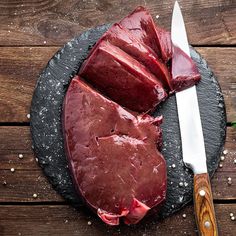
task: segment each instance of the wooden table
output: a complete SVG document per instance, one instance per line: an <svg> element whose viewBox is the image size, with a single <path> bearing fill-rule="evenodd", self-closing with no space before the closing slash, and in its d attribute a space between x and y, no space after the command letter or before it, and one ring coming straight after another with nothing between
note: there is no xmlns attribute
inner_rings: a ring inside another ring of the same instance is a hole
<svg viewBox="0 0 236 236"><path fill-rule="evenodd" d="M28 114L32 95L38 75L55 52L66 42L86 29L104 23L116 21L127 14L138 5L144 5L149 8L155 20L165 27L170 29L171 13L174 1L142 0L121 1L117 0L71 0L67 1L59 0L13 0L0 0L0 7L0 206L0 235L8 236L13 235L28 235L32 236L45 235L87 235L164 235L197 235L193 212L193 205L190 204L178 213L167 219L148 226L141 224L136 227L122 226L118 228L111 228L106 226L85 210L81 205L77 211L70 206L53 190L37 164L31 148L31 140ZM230 217L231 212L236 216L236 165L234 161L236 157L236 128L231 127L236 118L236 2L232 0L209 0L195 1L181 0L180 3L182 7L190 42L206 59L218 78L224 94L226 104L228 124L226 146L228 153L222 163L223 167L218 169L212 180L214 200L220 235L236 236L236 220L232 221ZM232 185L228 185L227 181L228 177L232 177ZM182 215L186 213L186 219Z"/></svg>

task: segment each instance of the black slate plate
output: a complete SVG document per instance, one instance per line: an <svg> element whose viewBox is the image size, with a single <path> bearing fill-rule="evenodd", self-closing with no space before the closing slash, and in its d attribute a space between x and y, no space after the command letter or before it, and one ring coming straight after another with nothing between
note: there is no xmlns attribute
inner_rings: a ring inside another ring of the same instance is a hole
<svg viewBox="0 0 236 236"><path fill-rule="evenodd" d="M77 196L73 187L64 151L61 121L62 105L64 97L71 79L76 73L91 48L104 32L108 29L110 25L104 25L90 30L75 38L66 44L55 55L50 61L39 77L33 96L31 108L31 129L35 154L45 174L55 189L67 200L75 205L82 202ZM193 182L192 172L184 166L181 156L181 143L175 96L171 96L169 99L156 109L154 115L158 115L162 114L164 116L163 131L163 153L166 159L168 168L168 183L167 200L158 217L167 217L175 212L192 200ZM207 156L207 164L210 175L212 176L218 165L220 155L224 144L226 133L226 117L224 101L218 82L209 68L205 60L191 47L191 55L198 67L202 76L202 80L197 87L198 96ZM184 186L179 186L179 182L183 182ZM152 221L157 221L154 216ZM171 167L174 163L175 168Z"/></svg>

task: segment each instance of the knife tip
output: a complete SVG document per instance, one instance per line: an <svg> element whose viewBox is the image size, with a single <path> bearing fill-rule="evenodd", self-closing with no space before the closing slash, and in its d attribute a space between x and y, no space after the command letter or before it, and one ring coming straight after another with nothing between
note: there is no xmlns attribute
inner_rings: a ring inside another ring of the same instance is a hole
<svg viewBox="0 0 236 236"><path fill-rule="evenodd" d="M177 7L180 8L178 1L176 0L174 6L175 9Z"/></svg>

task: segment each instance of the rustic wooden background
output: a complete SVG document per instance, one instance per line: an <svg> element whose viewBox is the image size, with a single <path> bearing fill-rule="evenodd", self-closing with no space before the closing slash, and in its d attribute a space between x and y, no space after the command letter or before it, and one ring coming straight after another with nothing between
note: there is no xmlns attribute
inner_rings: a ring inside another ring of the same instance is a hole
<svg viewBox="0 0 236 236"><path fill-rule="evenodd" d="M191 204L173 216L167 219L148 226L142 224L138 227L131 228L124 226L115 229L105 226L82 206L76 211L70 206L53 190L37 164L31 148L31 141L29 125L30 119L26 116L29 112L32 95L38 75L55 52L66 42L86 29L101 24L118 20L130 12L138 5L143 5L149 8L155 20L165 27L170 29L171 13L174 1L146 0L66 0L0 0L0 6L0 235L8 236L13 235L27 235L32 236L45 235L92 235L164 235L197 235L193 212L193 208ZM220 235L225 236L236 236L236 221L231 220L230 213L234 213L236 219L236 165L234 161L236 157L236 130L231 125L236 119L236 0L230 0L180 0L185 20L190 42L206 59L218 78L224 94L227 110L228 125L227 130L227 138L225 147L229 152L222 163L223 167L218 169L212 181L214 200ZM232 177L232 184L228 185L227 181L228 177ZM19 154L23 154L23 159L19 159ZM32 196L37 193L36 199ZM186 219L182 215L186 213ZM11 172L12 167L15 171Z"/></svg>

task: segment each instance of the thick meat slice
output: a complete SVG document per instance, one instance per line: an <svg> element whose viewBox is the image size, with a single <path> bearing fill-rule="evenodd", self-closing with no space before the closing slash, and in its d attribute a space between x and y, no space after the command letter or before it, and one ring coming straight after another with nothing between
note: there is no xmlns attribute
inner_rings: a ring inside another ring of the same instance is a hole
<svg viewBox="0 0 236 236"><path fill-rule="evenodd" d="M119 24L125 28L127 28L137 39L145 44L154 50L156 54L162 57L163 61L166 62L172 57L172 45L171 41L170 32L167 31L155 25L154 21L149 13L145 8L140 6L140 7L136 8L133 12L120 21Z"/></svg>
<svg viewBox="0 0 236 236"><path fill-rule="evenodd" d="M145 112L152 109L167 97L166 93L160 82L156 80L155 76L150 73L143 65L119 48L104 40L99 43L88 58L83 64L79 72L80 75L110 98L121 105L138 112Z"/></svg>
<svg viewBox="0 0 236 236"><path fill-rule="evenodd" d="M104 222L111 225L115 225L119 224L119 220L122 216L127 224L134 224L141 220L151 208L157 209L165 199L166 193L166 169L165 160L157 148L161 142L161 131L159 127L162 117L153 118L148 115L143 115L135 117L117 104L105 98L76 77L71 82L64 101L64 113L63 118L65 145L70 168L77 191Z"/></svg>
<svg viewBox="0 0 236 236"><path fill-rule="evenodd" d="M171 66L172 77L171 80L172 87L174 91L180 91L184 89L188 88L194 85L200 81L201 77L200 75L197 67L193 60L185 53L179 48L175 46L173 46L173 56Z"/></svg>
<svg viewBox="0 0 236 236"><path fill-rule="evenodd" d="M124 28L120 25L118 24L114 24L101 39L102 40L108 40L111 44L116 46L118 47L133 57L138 61L145 65L148 70L154 75L155 75L157 80L161 83L166 90L171 90L170 76L166 65L158 59L158 57L153 50L152 50L147 46L143 43L141 42L135 37L133 35L130 31Z"/></svg>

